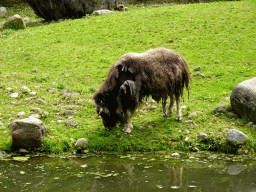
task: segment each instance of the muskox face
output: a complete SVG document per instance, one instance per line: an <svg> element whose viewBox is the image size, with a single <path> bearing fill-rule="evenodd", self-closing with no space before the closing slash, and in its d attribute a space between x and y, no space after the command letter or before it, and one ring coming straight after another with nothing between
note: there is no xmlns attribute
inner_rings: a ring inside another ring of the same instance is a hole
<svg viewBox="0 0 256 192"><path fill-rule="evenodd" d="M106 130L109 130L116 126L116 124L120 121L120 117L116 112L116 105L117 105L115 101L110 102L105 99L107 98L101 98L99 95L96 99L95 97L96 110L97 114L101 116L104 126Z"/></svg>

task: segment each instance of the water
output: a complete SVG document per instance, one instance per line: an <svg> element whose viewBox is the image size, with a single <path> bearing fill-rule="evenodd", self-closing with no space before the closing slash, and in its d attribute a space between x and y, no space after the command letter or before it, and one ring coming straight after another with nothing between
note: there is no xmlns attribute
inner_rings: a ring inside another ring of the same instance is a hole
<svg viewBox="0 0 256 192"><path fill-rule="evenodd" d="M70 191L74 192L83 191L92 191L96 192L109 191L113 192L117 191L129 192L140 191L138 192L163 191L182 191L221 192L251 192L256 191L256 164L255 160L245 160L238 156L226 157L219 155L211 154L203 157L193 154L183 154L181 159L173 159L169 154L158 155L146 154L148 155L138 154L133 155L120 156L110 155L95 155L91 157L87 156L75 158L73 157L60 158L46 157L30 157L28 161L0 160L0 191L10 192L27 191Z"/></svg>

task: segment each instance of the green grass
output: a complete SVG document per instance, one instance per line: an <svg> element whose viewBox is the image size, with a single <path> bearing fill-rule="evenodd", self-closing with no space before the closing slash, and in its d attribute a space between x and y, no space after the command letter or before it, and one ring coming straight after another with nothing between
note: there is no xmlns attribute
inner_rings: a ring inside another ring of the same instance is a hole
<svg viewBox="0 0 256 192"><path fill-rule="evenodd" d="M226 129L239 129L249 136L251 142L245 146L253 151L256 145L255 131L245 127L246 121L238 119L231 119L224 115L213 116L211 112L213 108L221 104L229 104L229 97L234 87L240 82L255 76L256 66L256 3L251 0L229 2L220 2L171 6L167 4L142 6L129 6L129 11L95 17L87 16L81 19L41 24L41 19L35 16L32 17L25 30L16 30L6 29L0 35L0 122L4 125L0 126L0 150L9 150L11 145L10 124L18 112L23 111L27 113L26 117L32 114L30 110L34 107L38 107L50 114L41 119L48 130L48 134L44 137L42 146L40 150L52 153L72 152L75 140L84 137L89 138L89 147L91 152L106 151L124 152L129 151L150 151L177 150L186 151L196 147L202 150L212 150L226 152L231 152L230 146L225 143ZM187 107L183 111L184 120L189 120L189 114L196 111L202 112L190 118L196 122L197 126L187 126L182 122L175 122L174 117L162 119L161 104L149 103L140 107L133 120L134 131L129 135L123 135L121 126L111 131L105 131L101 119L97 116L93 102L91 98L94 92L105 80L108 69L119 57L128 52L143 52L154 47L165 47L177 51L184 57L188 64L192 75L198 72L193 71L194 66L200 66L205 78L192 77L192 81L189 102L185 91L183 104ZM75 127L67 127L56 120L67 120L61 113L67 109L72 109L76 112L71 118L79 124ZM31 8L14 7L9 10L9 16L19 14L23 17L33 12ZM213 131L212 139L207 143L200 142L197 136L202 131L208 133ZM20 91L23 85L38 93L30 101L25 100L29 95ZM78 97L66 98L61 92L64 88L82 94ZM12 99L8 96L15 91L19 92L20 96L16 99ZM38 97L45 100L47 104L43 105L37 102ZM57 92L49 93L47 88L55 88ZM158 109L152 109L150 105L157 105ZM7 18L2 18L0 23L4 23ZM190 137L189 141L184 141L185 137ZM72 108L72 104L80 107ZM169 39L175 39L172 44ZM12 92L6 89L12 87ZM138 128L144 125L144 129ZM187 135L186 130L191 132Z"/></svg>

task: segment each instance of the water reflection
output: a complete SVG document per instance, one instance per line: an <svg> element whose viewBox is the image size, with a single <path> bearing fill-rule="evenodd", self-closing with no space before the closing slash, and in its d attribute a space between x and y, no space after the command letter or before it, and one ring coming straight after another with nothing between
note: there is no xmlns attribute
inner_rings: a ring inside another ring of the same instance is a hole
<svg viewBox="0 0 256 192"><path fill-rule="evenodd" d="M193 191L208 191L240 192L244 191L249 192L256 191L256 178L255 169L256 165L255 161L238 161L231 158L229 161L207 158L185 158L180 160L160 156L152 157L152 155L137 155L123 156L104 155L84 158L61 158L39 157L34 157L25 162L5 160L0 160L0 191L96 191L122 191L126 192L135 191L141 192L146 191L178 191L182 192Z"/></svg>

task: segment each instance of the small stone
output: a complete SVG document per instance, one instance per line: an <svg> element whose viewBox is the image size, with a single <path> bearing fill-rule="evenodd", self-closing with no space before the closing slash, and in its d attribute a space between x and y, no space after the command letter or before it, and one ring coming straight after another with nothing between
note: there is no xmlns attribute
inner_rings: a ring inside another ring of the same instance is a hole
<svg viewBox="0 0 256 192"><path fill-rule="evenodd" d="M244 142L245 141L249 140L249 137L242 132L238 130L234 129L232 129L228 132L226 140L229 142L234 142L232 143L240 144Z"/></svg>
<svg viewBox="0 0 256 192"><path fill-rule="evenodd" d="M57 120L57 123L62 123L64 121L62 120Z"/></svg>
<svg viewBox="0 0 256 192"><path fill-rule="evenodd" d="M35 107L30 110L30 111L38 113L42 113L42 110L39 108Z"/></svg>
<svg viewBox="0 0 256 192"><path fill-rule="evenodd" d="M25 98L25 101L29 101L33 99L33 97L29 97Z"/></svg>
<svg viewBox="0 0 256 192"><path fill-rule="evenodd" d="M223 105L220 105L216 107L212 110L213 114L220 113L225 113L226 114L230 109L230 107L226 105L222 104Z"/></svg>
<svg viewBox="0 0 256 192"><path fill-rule="evenodd" d="M16 92L14 93L13 93L9 96L12 98L17 98L19 94Z"/></svg>
<svg viewBox="0 0 256 192"><path fill-rule="evenodd" d="M176 158L180 158L180 154L178 153L172 153L171 157Z"/></svg>
<svg viewBox="0 0 256 192"><path fill-rule="evenodd" d="M193 153L194 152L198 152L199 154L200 150L196 147L192 148Z"/></svg>
<svg viewBox="0 0 256 192"><path fill-rule="evenodd" d="M188 116L188 118L196 117L199 113L203 113L199 111L193 111L195 112L191 112Z"/></svg>
<svg viewBox="0 0 256 192"><path fill-rule="evenodd" d="M228 114L228 117L233 118L238 118L238 115L233 112L228 112L227 116Z"/></svg>
<svg viewBox="0 0 256 192"><path fill-rule="evenodd" d="M187 141L191 138L189 137L187 137L183 140Z"/></svg>
<svg viewBox="0 0 256 192"><path fill-rule="evenodd" d="M12 71L11 76L15 76L19 74L17 72L13 72Z"/></svg>
<svg viewBox="0 0 256 192"><path fill-rule="evenodd" d="M6 88L7 91L11 91L13 89L11 88Z"/></svg>
<svg viewBox="0 0 256 192"><path fill-rule="evenodd" d="M0 7L0 17L4 17L7 16L7 9L4 7Z"/></svg>
<svg viewBox="0 0 256 192"><path fill-rule="evenodd" d="M30 92L29 95L32 96L36 95L36 92L32 91L34 92Z"/></svg>
<svg viewBox="0 0 256 192"><path fill-rule="evenodd" d="M253 126L253 122L250 122L246 124L246 127L249 128Z"/></svg>
<svg viewBox="0 0 256 192"><path fill-rule="evenodd" d="M184 124L189 126L194 125L196 125L195 121L189 120L187 121L185 121Z"/></svg>
<svg viewBox="0 0 256 192"><path fill-rule="evenodd" d="M194 69L194 71L200 71L201 67L200 66L196 66Z"/></svg>
<svg viewBox="0 0 256 192"><path fill-rule="evenodd" d="M24 19L24 23L25 21L26 23L30 21L29 17L24 17L23 21Z"/></svg>
<svg viewBox="0 0 256 192"><path fill-rule="evenodd" d="M40 119L41 117L41 115L39 114L33 114L28 117L30 117L37 118L35 119Z"/></svg>
<svg viewBox="0 0 256 192"><path fill-rule="evenodd" d="M174 41L174 39L169 39L169 42L173 43Z"/></svg>
<svg viewBox="0 0 256 192"><path fill-rule="evenodd" d="M48 91L50 93L56 92L56 89L54 88L48 88L47 92Z"/></svg>
<svg viewBox="0 0 256 192"><path fill-rule="evenodd" d="M85 138L80 138L80 140L79 138L75 144L75 148L78 149L84 150L85 149L89 146L87 146L88 144L88 140Z"/></svg>
<svg viewBox="0 0 256 192"><path fill-rule="evenodd" d="M228 128L224 128L223 131L224 132L228 132L230 130Z"/></svg>
<svg viewBox="0 0 256 192"><path fill-rule="evenodd" d="M200 77L205 78L205 75L201 73L198 73L191 75L195 77Z"/></svg>
<svg viewBox="0 0 256 192"><path fill-rule="evenodd" d="M16 115L18 118L26 115L27 114L23 111L20 112Z"/></svg>
<svg viewBox="0 0 256 192"><path fill-rule="evenodd" d="M22 86L22 92L31 92L31 91L28 87L24 86Z"/></svg>
<svg viewBox="0 0 256 192"><path fill-rule="evenodd" d="M19 153L28 154L30 152L28 150L21 148L19 149Z"/></svg>
<svg viewBox="0 0 256 192"><path fill-rule="evenodd" d="M106 9L101 9L103 10L92 11L94 12L90 15L94 16L98 16L104 14L111 14L114 12Z"/></svg>
<svg viewBox="0 0 256 192"><path fill-rule="evenodd" d="M41 99L37 99L37 103L45 105L47 103L45 101Z"/></svg>
<svg viewBox="0 0 256 192"><path fill-rule="evenodd" d="M65 116L67 116L74 115L74 111L70 110L66 110L63 114Z"/></svg>
<svg viewBox="0 0 256 192"><path fill-rule="evenodd" d="M78 123L74 121L69 120L64 122L66 126L71 126L75 127L79 124Z"/></svg>
<svg viewBox="0 0 256 192"><path fill-rule="evenodd" d="M146 128L143 126L139 126L139 130L140 129L142 130Z"/></svg>
<svg viewBox="0 0 256 192"><path fill-rule="evenodd" d="M201 133L200 131L199 136L202 140L206 140L208 136L206 133L202 132Z"/></svg>

